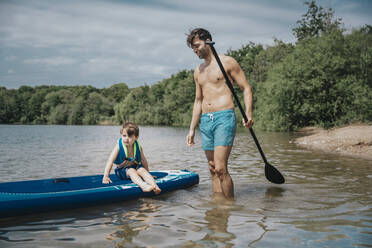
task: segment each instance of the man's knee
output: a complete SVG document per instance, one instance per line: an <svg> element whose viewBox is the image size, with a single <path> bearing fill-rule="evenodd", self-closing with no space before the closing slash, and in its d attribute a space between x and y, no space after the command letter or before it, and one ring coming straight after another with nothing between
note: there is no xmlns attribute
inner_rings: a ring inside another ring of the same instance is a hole
<svg viewBox="0 0 372 248"><path fill-rule="evenodd" d="M216 167L218 168L214 168L215 173L220 177L222 177L227 174L227 169L223 167Z"/></svg>
<svg viewBox="0 0 372 248"><path fill-rule="evenodd" d="M219 176L217 177L222 177L228 173L227 170L227 161L223 160L217 160L219 159L215 160L215 164L214 169L215 173Z"/></svg>

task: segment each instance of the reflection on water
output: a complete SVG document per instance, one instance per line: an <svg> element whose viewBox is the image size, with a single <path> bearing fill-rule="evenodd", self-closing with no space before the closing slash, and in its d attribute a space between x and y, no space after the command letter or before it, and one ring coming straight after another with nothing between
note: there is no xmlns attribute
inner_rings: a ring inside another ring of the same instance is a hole
<svg viewBox="0 0 372 248"><path fill-rule="evenodd" d="M152 213L157 212L160 206L152 203L147 203L143 203L136 209L111 216L110 219L111 219L108 223L112 224L116 226L116 231L107 236L106 239L115 241L115 246L120 247L125 247L125 244L129 244L134 242L134 238L138 236L141 231L144 231L151 227L149 223L152 217L151 218Z"/></svg>
<svg viewBox="0 0 372 248"><path fill-rule="evenodd" d="M0 220L0 247L225 247L372 247L372 182L371 161L308 151L298 147L291 142L298 135L294 133L256 133L269 162L281 171L287 180L285 185L270 184L264 177L264 164L248 132L238 132L228 166L235 185L235 200L227 201L219 194L213 194L206 160L200 146L200 135L195 136L197 144L194 148L185 147L186 128L141 127L141 142L153 170L176 169L188 169L199 173L200 184L191 188L149 198L88 208L25 216ZM30 126L0 126L0 182L38 178L97 174L102 173L105 163L118 135L118 127ZM22 147L22 156L16 156Z"/></svg>
<svg viewBox="0 0 372 248"><path fill-rule="evenodd" d="M231 241L237 237L232 233L228 231L231 206L233 206L233 200L226 200L221 193L213 193L210 202L208 202L209 208L205 211L204 221L205 219L204 236L199 240L186 242L182 247L213 247L217 246L226 247L233 247L234 243Z"/></svg>

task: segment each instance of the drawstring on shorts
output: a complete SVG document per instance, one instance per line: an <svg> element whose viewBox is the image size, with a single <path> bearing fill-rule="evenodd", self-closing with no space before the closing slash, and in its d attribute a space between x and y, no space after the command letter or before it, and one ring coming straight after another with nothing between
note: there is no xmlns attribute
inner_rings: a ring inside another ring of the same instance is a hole
<svg viewBox="0 0 372 248"><path fill-rule="evenodd" d="M208 115L210 119L211 121L212 119L212 123L214 121L214 117L213 113L208 113Z"/></svg>

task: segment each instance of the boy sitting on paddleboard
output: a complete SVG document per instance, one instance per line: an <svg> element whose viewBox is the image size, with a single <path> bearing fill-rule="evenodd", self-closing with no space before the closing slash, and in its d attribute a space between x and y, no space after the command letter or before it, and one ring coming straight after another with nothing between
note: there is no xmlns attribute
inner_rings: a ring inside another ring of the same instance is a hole
<svg viewBox="0 0 372 248"><path fill-rule="evenodd" d="M114 148L106 164L102 184L113 183L109 177L113 163L117 166L114 173L121 179L129 178L143 190L141 191L147 192L154 191L155 194L159 194L161 190L156 183L154 179L148 171L148 163L141 147L138 141L139 133L139 129L137 125L129 122L123 124L120 131L121 136Z"/></svg>

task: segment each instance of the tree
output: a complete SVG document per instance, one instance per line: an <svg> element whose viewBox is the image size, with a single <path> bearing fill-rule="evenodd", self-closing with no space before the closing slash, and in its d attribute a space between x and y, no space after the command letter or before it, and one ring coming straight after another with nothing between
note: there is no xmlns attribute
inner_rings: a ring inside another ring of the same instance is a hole
<svg viewBox="0 0 372 248"><path fill-rule="evenodd" d="M297 23L299 26L293 29L293 33L299 42L300 41L308 38L315 37L319 37L323 33L331 32L332 30L340 28L341 22L341 18L334 19L334 12L330 7L327 11L323 7L316 5L315 0L310 1L312 2L305 2L304 4L308 6L307 13L302 16L302 19L297 21Z"/></svg>
<svg viewBox="0 0 372 248"><path fill-rule="evenodd" d="M83 123L84 114L84 110L86 106L85 100L84 98L80 96L81 97L77 97L71 107L71 111L68 117L67 124L72 125L82 125Z"/></svg>
<svg viewBox="0 0 372 248"><path fill-rule="evenodd" d="M111 99L115 102L118 103L125 99L125 97L129 94L130 90L126 83L119 83L111 86L102 90L102 94L109 99Z"/></svg>
<svg viewBox="0 0 372 248"><path fill-rule="evenodd" d="M368 57L372 55L371 41L368 45L369 49L361 49L360 44L368 44L369 38L358 33L344 36L341 30L335 30L320 37L306 40L297 44L293 52L286 57L283 61L275 65L268 73L268 78L259 88L259 95L257 103L258 125L267 130L278 130L282 131L295 130L301 127L315 125L327 128L356 121L372 121L372 88L361 72L364 68L365 61L361 58L363 53Z"/></svg>
<svg viewBox="0 0 372 248"><path fill-rule="evenodd" d="M16 97L16 91L14 90L8 90L5 88L1 87L0 90L0 123L3 124L7 124L17 122L19 119L19 111L17 103L15 99Z"/></svg>
<svg viewBox="0 0 372 248"><path fill-rule="evenodd" d="M113 114L113 104L107 98L96 92L91 92L85 103L84 110L84 116L82 122L83 124L88 125L93 125L98 124L101 118L102 117L106 116L107 117Z"/></svg>
<svg viewBox="0 0 372 248"><path fill-rule="evenodd" d="M229 49L227 52L227 55L233 57L239 64L245 73L247 77L248 78L250 74L251 74L253 70L253 66L257 55L264 50L263 46L259 44L256 45L256 44L252 42L248 43L250 44L244 45L239 49L237 50L233 50Z"/></svg>
<svg viewBox="0 0 372 248"><path fill-rule="evenodd" d="M149 96L150 88L149 86L141 86L130 90L130 93L126 96L124 100L115 105L114 109L115 111L116 118L119 122L132 121L136 122L136 115L142 110L146 107L146 105L150 104L150 100Z"/></svg>
<svg viewBox="0 0 372 248"><path fill-rule="evenodd" d="M251 74L249 76L249 81L255 90L257 83L266 81L268 71L276 64L280 62L288 55L293 52L294 48L293 44L288 43L288 44L276 39L274 40L275 44L272 46L270 46L260 52L255 58Z"/></svg>
<svg viewBox="0 0 372 248"><path fill-rule="evenodd" d="M42 105L42 111L46 116L47 114L48 124L67 124L68 118L71 113L71 105L75 97L73 91L66 89L62 89L55 92L48 93L45 97L45 101Z"/></svg>

